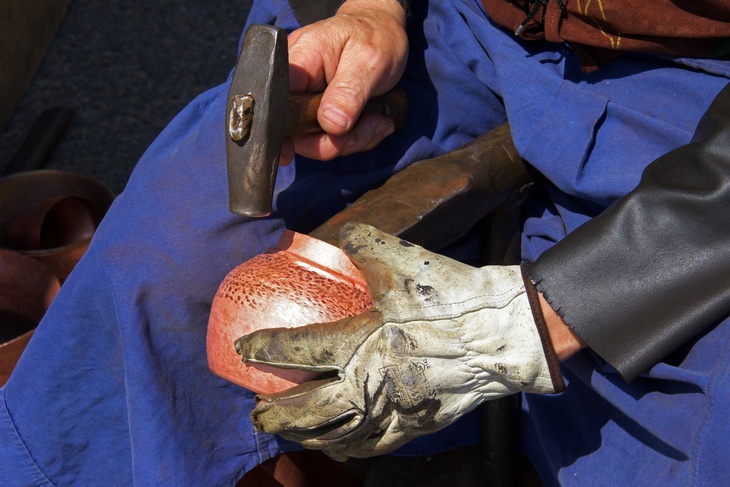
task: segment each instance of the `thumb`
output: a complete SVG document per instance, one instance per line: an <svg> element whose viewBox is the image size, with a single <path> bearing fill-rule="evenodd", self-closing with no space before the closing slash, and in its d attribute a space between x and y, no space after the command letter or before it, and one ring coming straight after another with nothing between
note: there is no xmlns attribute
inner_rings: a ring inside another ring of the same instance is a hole
<svg viewBox="0 0 730 487"><path fill-rule="evenodd" d="M399 310L404 311L409 306L428 308L440 305L444 299L442 282L450 276L461 279L473 272L474 268L444 256L439 255L397 237L390 235L365 224L351 222L344 225L340 232L340 245L343 250L361 271L367 283L370 294L376 304L376 308L389 316L393 313L400 315ZM458 282L453 282L453 286L458 288Z"/></svg>
<svg viewBox="0 0 730 487"><path fill-rule="evenodd" d="M341 47L334 75L329 77L327 86L318 113L318 121L325 131L333 135L342 135L353 126L371 96L383 94L395 86L403 74L408 54L408 39L404 28L406 19L405 11L399 2L388 0L349 0L340 6L334 18L335 22L344 27Z"/></svg>
<svg viewBox="0 0 730 487"><path fill-rule="evenodd" d="M341 62L335 76L330 82L324 92L318 112L318 122L326 132L332 135L342 135L350 131L359 117L364 107L376 88L375 84L377 80L367 75L367 69L363 69L362 64L349 60Z"/></svg>
<svg viewBox="0 0 730 487"><path fill-rule="evenodd" d="M325 35L313 36L305 28L290 35L289 56L290 65L289 76L291 92L324 91L318 110L318 122L324 131L334 136L346 134L353 127L374 89L372 78L356 74L363 72L363 67L359 60L360 56L348 59L347 40L343 38L338 42L334 42L335 35L330 36L330 43L324 42Z"/></svg>
<svg viewBox="0 0 730 487"><path fill-rule="evenodd" d="M386 15L374 15L378 13L359 12L340 15L319 23L294 31L289 37L290 84L291 91L324 91L318 113L318 123L328 134L336 136L344 135L353 128L367 101L374 95L380 95L394 87L402 75L408 54L407 38L405 32L397 21Z"/></svg>

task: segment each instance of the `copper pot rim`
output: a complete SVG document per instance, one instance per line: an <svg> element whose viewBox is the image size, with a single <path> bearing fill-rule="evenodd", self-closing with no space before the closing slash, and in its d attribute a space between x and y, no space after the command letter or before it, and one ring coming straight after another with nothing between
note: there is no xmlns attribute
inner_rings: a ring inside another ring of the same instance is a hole
<svg viewBox="0 0 730 487"><path fill-rule="evenodd" d="M24 171L0 177L0 187L5 184L10 184L14 181L56 176L73 178L81 184L94 188L104 201L97 201L93 198L84 194L69 194L68 196L82 198L98 206L102 215L106 213L116 197L115 193L102 181L95 177L78 172L56 169L38 169L36 170ZM50 257L70 251L88 245L94 235L66 245L39 249L19 249L0 243L0 248L20 253L32 257Z"/></svg>
<svg viewBox="0 0 730 487"><path fill-rule="evenodd" d="M37 328L37 324L24 333L4 342L0 342L0 349L12 346L18 342L25 341L29 340L30 338L35 332Z"/></svg>
<svg viewBox="0 0 730 487"><path fill-rule="evenodd" d="M272 250L284 251L294 254L301 259L314 265L328 273L335 274L357 288L366 288L365 281L360 270L339 247L324 241L308 235L285 229L279 239L276 245Z"/></svg>
<svg viewBox="0 0 730 487"><path fill-rule="evenodd" d="M9 259L15 264L19 264L29 268L35 268L36 271L52 273L47 267L46 265L34 259L22 251L15 249L0 247L0 256Z"/></svg>
<svg viewBox="0 0 730 487"><path fill-rule="evenodd" d="M13 251L33 258L38 257L54 256L78 248L88 245L93 237L93 235L84 239L66 245L44 249L34 249L30 250L22 249L18 249L7 247L1 247L4 249Z"/></svg>
<svg viewBox="0 0 730 487"><path fill-rule="evenodd" d="M0 177L0 183L11 180L30 177L34 175L53 174L70 175L97 185L102 186L109 190L112 195L113 193L107 185L97 178L89 175L78 172L59 169L33 169L35 170L22 171Z"/></svg>
<svg viewBox="0 0 730 487"><path fill-rule="evenodd" d="M81 183L85 183L94 186L112 200L117 196L108 185L98 178L93 176L73 171L57 169L33 169L35 170L23 171L7 175L0 177L0 185L19 180L27 179L46 176L52 176L71 177L77 180ZM83 197L83 195L74 195Z"/></svg>

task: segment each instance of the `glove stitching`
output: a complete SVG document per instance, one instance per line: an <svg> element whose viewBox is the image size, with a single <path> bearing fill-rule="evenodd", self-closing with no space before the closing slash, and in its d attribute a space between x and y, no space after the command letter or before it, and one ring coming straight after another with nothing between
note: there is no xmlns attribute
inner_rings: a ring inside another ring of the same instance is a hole
<svg viewBox="0 0 730 487"><path fill-rule="evenodd" d="M521 286L515 286L502 293L491 294L487 293L474 296L461 301L457 301L444 304L439 304L427 305L422 303L412 306L400 307L408 312L421 311L421 313L404 317L399 316L397 317L383 314L387 322L404 323L411 321L445 320L452 319L471 313L486 309L502 309L508 306L520 295L525 293ZM448 313L432 314L424 314L423 311L437 310L440 308L450 308L456 306L466 306L466 308L461 310ZM478 303L470 306L467 304L478 300Z"/></svg>

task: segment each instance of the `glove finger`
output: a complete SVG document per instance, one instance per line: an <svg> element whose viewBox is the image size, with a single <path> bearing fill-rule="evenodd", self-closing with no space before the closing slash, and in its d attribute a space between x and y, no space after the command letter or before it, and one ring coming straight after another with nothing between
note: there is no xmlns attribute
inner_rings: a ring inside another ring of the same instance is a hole
<svg viewBox="0 0 730 487"><path fill-rule="evenodd" d="M348 445L356 443L367 437L373 429L373 425L367 421L367 412L364 406L364 391L356 388L349 382L334 378L314 380L280 393L257 396L257 407L251 412L251 418L256 429L275 434L313 449L331 449L338 450Z"/></svg>
<svg viewBox="0 0 730 487"><path fill-rule="evenodd" d="M400 432L396 434L381 433L373 437L369 437L356 444L350 444L338 448L339 445L323 450L327 455L338 461L344 461L350 458L367 458L375 456L384 455L392 452L404 445L414 438L414 435L409 435L404 432Z"/></svg>
<svg viewBox="0 0 730 487"><path fill-rule="evenodd" d="M390 416L387 421L381 421L380 427L375 430L358 442L340 443L329 445L324 449L324 453L338 461L344 461L350 458L366 458L391 453L415 438L427 434L437 431L451 423L436 424L422 421L422 416L418 415L404 421L404 413L407 419L409 413L402 412L399 414Z"/></svg>
<svg viewBox="0 0 730 487"><path fill-rule="evenodd" d="M238 354L242 356L243 361L264 364L282 368L319 371L341 370L360 346L382 323L380 312L367 311L358 315L327 323L317 323L295 328L274 328L259 330L236 340L235 345Z"/></svg>

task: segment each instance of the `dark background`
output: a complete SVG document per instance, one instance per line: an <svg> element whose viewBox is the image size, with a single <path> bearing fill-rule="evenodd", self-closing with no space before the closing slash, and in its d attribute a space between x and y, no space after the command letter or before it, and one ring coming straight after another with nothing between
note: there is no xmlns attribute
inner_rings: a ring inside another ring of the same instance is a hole
<svg viewBox="0 0 730 487"><path fill-rule="evenodd" d="M43 167L77 172L95 177L107 184L116 193L121 192L136 162L155 137L184 106L199 94L225 81L235 62L238 42L252 0L73 0L64 21L14 116L0 135L0 172L8 166L36 120L48 107L61 106L72 108L74 113Z"/></svg>

